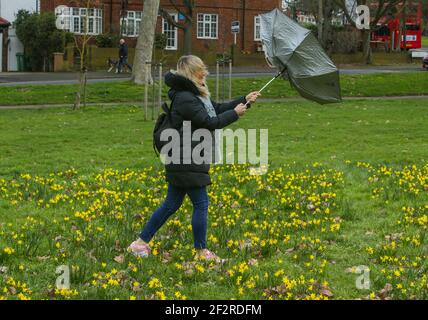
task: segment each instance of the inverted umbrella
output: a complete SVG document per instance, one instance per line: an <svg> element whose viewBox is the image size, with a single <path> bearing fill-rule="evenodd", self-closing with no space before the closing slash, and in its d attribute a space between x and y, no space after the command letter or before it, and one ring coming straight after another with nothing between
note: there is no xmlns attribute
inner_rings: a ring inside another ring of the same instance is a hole
<svg viewBox="0 0 428 320"><path fill-rule="evenodd" d="M338 70L326 53L324 51L310 30L304 28L277 9L275 9L270 12L261 15L261 38L268 63L278 68L280 72L264 86L260 91L264 90L271 82L286 72L291 85L299 92L302 97L322 104L340 102L341 98L339 75Z"/></svg>

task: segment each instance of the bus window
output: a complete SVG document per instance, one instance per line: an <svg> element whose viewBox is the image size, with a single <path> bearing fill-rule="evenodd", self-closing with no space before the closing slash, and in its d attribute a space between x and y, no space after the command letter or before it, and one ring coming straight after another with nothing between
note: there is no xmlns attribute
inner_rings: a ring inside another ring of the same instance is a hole
<svg viewBox="0 0 428 320"><path fill-rule="evenodd" d="M419 31L420 29L420 25L416 24L406 24L406 30L413 31Z"/></svg>
<svg viewBox="0 0 428 320"><path fill-rule="evenodd" d="M374 31L374 34L377 36L389 36L390 34L389 28L386 26L381 26L380 28Z"/></svg>

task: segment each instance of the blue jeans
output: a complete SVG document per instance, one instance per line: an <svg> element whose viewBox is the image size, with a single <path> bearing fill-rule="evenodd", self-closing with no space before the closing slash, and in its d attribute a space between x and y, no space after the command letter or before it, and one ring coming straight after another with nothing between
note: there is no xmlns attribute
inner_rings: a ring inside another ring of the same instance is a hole
<svg viewBox="0 0 428 320"><path fill-rule="evenodd" d="M192 228L194 240L194 247L197 249L202 249L206 248L207 220L207 216L209 200L207 194L206 187L182 188L169 184L166 200L164 202L153 214L140 234L140 238L147 243L151 240L154 235L172 214L173 214L180 208L186 194L189 195L193 205Z"/></svg>
<svg viewBox="0 0 428 320"><path fill-rule="evenodd" d="M128 58L126 57L121 57L119 58L118 67L118 73L121 73L122 71L123 66L127 66L129 70L133 71L132 70L132 66L130 66L128 62Z"/></svg>

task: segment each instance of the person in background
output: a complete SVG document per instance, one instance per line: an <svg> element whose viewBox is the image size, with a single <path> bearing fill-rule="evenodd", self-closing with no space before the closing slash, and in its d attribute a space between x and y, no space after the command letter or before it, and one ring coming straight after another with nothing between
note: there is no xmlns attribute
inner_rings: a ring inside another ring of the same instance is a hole
<svg viewBox="0 0 428 320"><path fill-rule="evenodd" d="M122 71L122 67L125 66L131 71L132 71L132 67L128 64L128 47L124 39L120 39L119 54L119 61L118 66L117 73L121 73Z"/></svg>

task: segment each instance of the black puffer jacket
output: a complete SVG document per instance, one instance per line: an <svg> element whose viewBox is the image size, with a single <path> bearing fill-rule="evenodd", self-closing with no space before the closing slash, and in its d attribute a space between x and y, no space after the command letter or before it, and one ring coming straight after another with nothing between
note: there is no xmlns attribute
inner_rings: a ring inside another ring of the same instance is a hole
<svg viewBox="0 0 428 320"><path fill-rule="evenodd" d="M127 44L123 43L125 44L120 44L119 49L119 58L128 57L128 48Z"/></svg>
<svg viewBox="0 0 428 320"><path fill-rule="evenodd" d="M205 128L211 131L223 128L232 123L238 120L239 117L233 109L240 103L246 103L245 96L228 103L219 104L212 101L217 116L210 117L203 103L198 97L201 94L192 81L182 76L170 72L165 75L165 83L170 89L168 93L169 97L173 102L171 108L171 118L173 127L179 129L181 141L183 138L183 133L182 129L183 121L191 121L191 129L192 133L199 128ZM193 161L189 164L183 164L183 153L180 151L180 164L169 164L165 165L166 171L166 180L173 185L180 187L199 187L211 184L209 173L210 164L195 164Z"/></svg>

